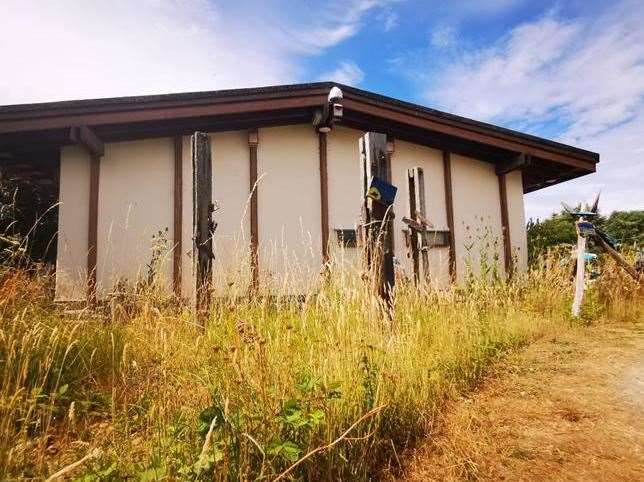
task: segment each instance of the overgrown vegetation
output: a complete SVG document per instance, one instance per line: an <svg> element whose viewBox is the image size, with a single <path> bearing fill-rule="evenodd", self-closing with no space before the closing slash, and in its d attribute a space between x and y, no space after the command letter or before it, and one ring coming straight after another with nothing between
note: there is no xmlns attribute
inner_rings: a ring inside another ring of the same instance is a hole
<svg viewBox="0 0 644 482"><path fill-rule="evenodd" d="M0 264L25 264L25 262L43 261L53 263L55 259L58 224L57 191L26 179L7 177L3 178L4 173L0 171Z"/></svg>
<svg viewBox="0 0 644 482"><path fill-rule="evenodd" d="M93 455L65 475L85 481L122 480L273 480L312 450L319 449L284 476L284 480L365 480L388 468L395 471L403 451L428 430L444 400L470 388L489 363L510 349L580 322L569 318L571 287L569 266L558 257L542 257L527 274L507 283L498 277L470 278L468 285L445 290L432 287L418 290L402 282L397 288L393 318L385 316L357 273L334 266L317 294L306 299L218 299L205 331L194 325L191 313L163 294L140 289L125 297L116 297L101 311L66 312L47 300L49 277L10 266L0 267L0 479L42 478L89 455ZM590 287L582 323L632 320L642 318L642 291L607 259L602 276ZM342 433L362 418L343 438Z"/></svg>

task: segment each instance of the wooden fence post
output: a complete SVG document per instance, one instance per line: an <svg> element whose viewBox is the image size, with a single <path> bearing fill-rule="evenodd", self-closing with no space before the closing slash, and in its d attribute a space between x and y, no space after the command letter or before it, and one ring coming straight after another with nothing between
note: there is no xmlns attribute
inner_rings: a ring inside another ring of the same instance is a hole
<svg viewBox="0 0 644 482"><path fill-rule="evenodd" d="M409 218L417 222L416 185L416 179L414 169L412 168L407 170L408 202L408 210ZM410 249L412 258L414 283L418 285L420 278L419 249L419 234L417 230L410 227L410 232L409 236L410 242Z"/></svg>
<svg viewBox="0 0 644 482"><path fill-rule="evenodd" d="M387 228L394 216L392 208L393 200L387 202L371 192L374 177L393 189L393 196L395 196L395 188L389 185L390 179L390 169L388 165L387 139L385 134L367 132L360 140L361 184L363 191L363 202L362 206L364 255L367 270L371 275L375 290L385 301L390 301L395 282L394 264L391 239L392 233Z"/></svg>
<svg viewBox="0 0 644 482"><path fill-rule="evenodd" d="M211 217L215 207L212 202L212 169L210 139L206 133L196 132L191 138L192 152L193 182L193 213L194 247L196 267L196 302L197 322L204 328L208 313L212 282L212 271L213 247L212 238L216 227Z"/></svg>

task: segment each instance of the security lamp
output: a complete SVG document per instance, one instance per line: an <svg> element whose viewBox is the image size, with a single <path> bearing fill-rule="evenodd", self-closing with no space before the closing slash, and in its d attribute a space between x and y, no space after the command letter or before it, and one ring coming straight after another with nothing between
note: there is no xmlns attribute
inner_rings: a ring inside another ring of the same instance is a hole
<svg viewBox="0 0 644 482"><path fill-rule="evenodd" d="M333 86L335 87L332 87L328 95L328 101L330 104L339 103L343 98L343 94L341 90L337 86Z"/></svg>
<svg viewBox="0 0 644 482"><path fill-rule="evenodd" d="M343 115L343 107L341 102L343 99L343 94L340 88L335 86L330 89L328 96L328 103L331 107L332 105L331 112L332 117L331 122L339 121Z"/></svg>
<svg viewBox="0 0 644 482"><path fill-rule="evenodd" d="M332 118L333 122L341 120L343 115L343 105L339 103L334 103L332 107Z"/></svg>
<svg viewBox="0 0 644 482"><path fill-rule="evenodd" d="M343 116L343 106L341 102L343 98L343 93L337 86L333 86L330 90L327 98L327 102L322 109L317 109L314 113L312 121L313 125L317 128L318 132L327 133L331 131L334 122L340 121Z"/></svg>

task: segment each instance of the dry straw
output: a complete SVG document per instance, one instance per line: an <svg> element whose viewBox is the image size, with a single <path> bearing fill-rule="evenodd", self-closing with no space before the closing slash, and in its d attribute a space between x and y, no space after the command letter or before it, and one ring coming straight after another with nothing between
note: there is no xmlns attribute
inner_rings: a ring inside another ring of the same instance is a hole
<svg viewBox="0 0 644 482"><path fill-rule="evenodd" d="M382 468L396 467L406 447L427 432L445 400L471 388L489 364L509 350L542 336L566 330L576 321L569 317L572 283L567 257L543 257L528 273L506 282L491 265L459 285L441 289L431 284L417 288L402 277L396 287L393 318L385 320L355 263L332 262L324 277L319 278L314 297L242 297L244 269L238 266L222 277L233 283L230 292L221 293L212 307L205 333L193 325L190 311L169 296L160 284L126 288L108 305L120 315L112 318L108 310L68 312L49 301L50 277L20 268L0 267L0 479L91 475L96 480L127 478L246 480L262 479L363 480L376 477ZM602 260L603 276L590 286L581 322L633 321L642 318L642 291L609 260ZM303 276L298 270L283 288L287 294ZM88 444L100 451L87 451Z"/></svg>

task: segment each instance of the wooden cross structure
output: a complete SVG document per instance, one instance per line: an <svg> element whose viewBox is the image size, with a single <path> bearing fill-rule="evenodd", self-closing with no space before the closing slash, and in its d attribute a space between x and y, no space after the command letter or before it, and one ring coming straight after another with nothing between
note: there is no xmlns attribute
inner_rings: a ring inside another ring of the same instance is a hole
<svg viewBox="0 0 644 482"><path fill-rule="evenodd" d="M419 284L421 277L421 260L422 262L422 274L426 283L430 280L429 253L429 231L434 226L426 219L426 207L424 183L424 173L422 168L418 167L408 169L407 176L408 198L408 217L404 217L402 220L409 228L405 232L406 240L406 244L409 250L407 255L412 258L414 278L414 283Z"/></svg>

